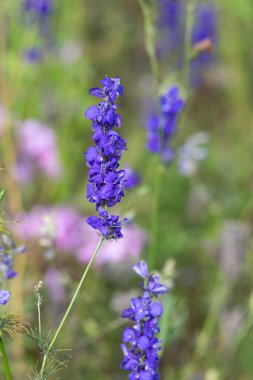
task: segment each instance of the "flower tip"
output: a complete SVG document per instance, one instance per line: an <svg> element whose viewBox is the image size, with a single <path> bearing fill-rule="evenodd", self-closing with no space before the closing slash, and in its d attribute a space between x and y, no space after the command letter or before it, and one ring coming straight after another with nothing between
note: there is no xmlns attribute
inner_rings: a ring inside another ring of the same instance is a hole
<svg viewBox="0 0 253 380"><path fill-rule="evenodd" d="M143 260L142 260L134 266L133 265L133 269L136 273L136 274L145 279L145 278L149 277L149 272L147 263Z"/></svg>

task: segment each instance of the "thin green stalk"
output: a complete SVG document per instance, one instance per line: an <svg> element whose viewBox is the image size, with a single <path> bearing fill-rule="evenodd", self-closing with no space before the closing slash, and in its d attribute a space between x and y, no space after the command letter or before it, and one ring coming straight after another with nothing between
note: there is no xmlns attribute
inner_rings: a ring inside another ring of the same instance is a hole
<svg viewBox="0 0 253 380"><path fill-rule="evenodd" d="M41 325L41 316L40 307L41 305L39 299L37 304L38 312L38 322L39 332L40 336L42 332Z"/></svg>
<svg viewBox="0 0 253 380"><path fill-rule="evenodd" d="M152 73L158 85L160 81L160 71L159 64L156 53L155 45L156 29L155 25L156 17L156 3L152 0L139 0L140 6L141 7L144 19L144 41L146 50L149 57L151 68Z"/></svg>
<svg viewBox="0 0 253 380"><path fill-rule="evenodd" d="M3 362L3 366L6 380L11 380L11 375L8 360L4 345L1 335L0 338L0 350Z"/></svg>
<svg viewBox="0 0 253 380"><path fill-rule="evenodd" d="M188 0L188 2L186 6L186 21L185 36L184 43L183 64L183 83L184 83L187 95L188 95L189 89L190 68L191 52L191 43L192 31L194 23L194 8L195 10L194 1L192 0Z"/></svg>
<svg viewBox="0 0 253 380"><path fill-rule="evenodd" d="M151 240L150 247L148 253L148 257L147 261L150 269L153 270L155 265L155 260L157 252L158 229L159 223L159 200L161 191L163 167L160 164L157 169L157 174L152 198L151 215Z"/></svg>
<svg viewBox="0 0 253 380"><path fill-rule="evenodd" d="M70 312L79 292L85 279L88 272L91 267L94 260L99 250L104 239L105 238L101 237L97 246L87 266L79 283L74 294L68 307L58 328L51 341L47 350L44 354L43 362L41 368L40 375L42 375L44 371L46 363L47 357L55 342L67 318Z"/></svg>

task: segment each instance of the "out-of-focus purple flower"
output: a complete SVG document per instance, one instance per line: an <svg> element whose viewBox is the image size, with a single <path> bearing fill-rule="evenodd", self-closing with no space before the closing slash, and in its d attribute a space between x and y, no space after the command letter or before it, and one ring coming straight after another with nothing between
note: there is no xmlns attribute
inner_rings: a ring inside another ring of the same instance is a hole
<svg viewBox="0 0 253 380"><path fill-rule="evenodd" d="M160 149L160 145L159 126L159 120L158 116L154 115L152 115L149 119L147 123L147 148L152 152L155 154L159 153Z"/></svg>
<svg viewBox="0 0 253 380"><path fill-rule="evenodd" d="M97 105L93 105L88 108L85 113L86 118L92 121L93 139L95 142L95 147L90 147L85 154L87 166L89 167L89 182L87 186L87 194L86 198L92 203L96 203L96 208L100 217L94 216L87 217L87 223L94 229L99 231L106 240L122 238L121 230L122 220L119 220L119 216L108 214L107 208L112 207L118 203L123 195L125 170L117 170L119 167L119 161L124 150L126 150L126 141L112 128L116 127L121 127L121 116L115 112L118 105L114 103L117 97L123 94L123 87L121 86L119 77L111 78L106 77L101 82L103 88L97 87L89 89L89 94L99 98L102 97L102 102Z"/></svg>
<svg viewBox="0 0 253 380"><path fill-rule="evenodd" d="M148 140L147 145L148 149L155 153L160 153L163 164L169 164L173 159L175 154L169 145L171 139L176 131L177 121L178 115L184 107L184 102L179 93L179 88L176 86L171 86L167 93L161 96L160 103L160 117L156 116L152 116L147 126L147 138Z"/></svg>
<svg viewBox="0 0 253 380"><path fill-rule="evenodd" d="M217 9L211 1L207 0L205 3L195 3L194 24L191 38L193 50L195 56L190 65L190 82L192 86L196 87L202 84L205 72L216 60L217 56L213 52L217 47L217 26L218 20ZM162 58L168 57L170 66L174 71L175 67L181 68L183 61L183 55L185 40L185 27L187 15L187 5L185 1L179 0L159 0L158 5L158 28L160 38L157 47L158 56ZM202 48L196 49L197 46Z"/></svg>
<svg viewBox="0 0 253 380"><path fill-rule="evenodd" d="M16 246L16 245L9 235L2 233L0 236L0 285L3 280L9 280L17 276L17 272L15 271L14 270L13 257L14 255L23 253L27 250L25 246Z"/></svg>
<svg viewBox="0 0 253 380"><path fill-rule="evenodd" d="M125 179L124 188L128 190L132 189L133 188L139 184L140 184L141 180L141 178L139 174L131 169L129 166L126 166L124 169L126 173L125 175Z"/></svg>
<svg viewBox="0 0 253 380"><path fill-rule="evenodd" d="M25 181L30 181L37 172L39 170L45 174L50 180L58 179L62 171L58 155L56 137L54 131L36 120L28 119L21 124L17 134L19 149L18 155L19 157L17 167L14 168L14 177L22 183Z"/></svg>
<svg viewBox="0 0 253 380"><path fill-rule="evenodd" d="M31 63L36 63L40 61L41 61L43 54L42 56L42 51L38 48L35 47L25 50L24 55L25 59Z"/></svg>
<svg viewBox="0 0 253 380"><path fill-rule="evenodd" d="M37 42L37 46L32 46L27 49L24 54L25 59L30 63L35 63L39 62L43 58L44 54L50 46L51 42L50 18L53 8L53 0L22 0L23 20L23 24L28 28L34 27L37 31L38 37Z"/></svg>
<svg viewBox="0 0 253 380"><path fill-rule="evenodd" d="M124 357L120 367L130 372L129 379L155 380L159 379L158 367L159 361L158 353L161 348L161 343L156 336L159 331L158 318L162 315L163 311L162 305L158 302L152 299L158 295L166 293L169 289L164 285L159 283L159 278L149 273L147 264L143 261L134 266L135 272L144 279L142 286L144 290L143 296L131 299L131 307L122 311L122 318L127 318L135 324L131 327L127 327L122 334L123 343L121 347Z"/></svg>
<svg viewBox="0 0 253 380"><path fill-rule="evenodd" d="M98 268L106 265L108 266L112 266L119 263L132 262L133 259L138 259L147 241L147 237L144 231L136 225L132 224L127 224L121 229L124 235L124 239L121 239L113 243L105 241L100 249L101 253L97 258L93 265ZM97 244L97 233L89 231L86 236L85 240L76 253L78 260L82 263L88 263L91 257L91 254L94 250Z"/></svg>
<svg viewBox="0 0 253 380"><path fill-rule="evenodd" d="M51 13L52 9L52 0L23 0L23 7L25 11L30 13L38 17L45 17L49 15Z"/></svg>
<svg viewBox="0 0 253 380"><path fill-rule="evenodd" d="M8 291L4 289L1 289L0 292L0 305L5 305L9 300L11 296L11 293Z"/></svg>
<svg viewBox="0 0 253 380"><path fill-rule="evenodd" d="M66 296L66 293L64 287L62 283L62 278L61 273L58 269L50 267L47 271L45 275L45 283L50 293L53 302L57 304L61 303L65 300Z"/></svg>
<svg viewBox="0 0 253 380"><path fill-rule="evenodd" d="M199 162L205 159L207 155L207 148L202 146L202 144L206 144L209 138L208 134L204 132L198 132L187 139L186 143L179 149L179 161L178 161L180 173L185 176L190 176L194 174L197 170Z"/></svg>
<svg viewBox="0 0 253 380"><path fill-rule="evenodd" d="M160 37L157 49L159 57L168 56L173 54L173 58L179 58L182 53L183 46L184 40L184 30L185 8L185 4L180 0L158 0L158 28Z"/></svg>
<svg viewBox="0 0 253 380"><path fill-rule="evenodd" d="M195 59L192 60L190 69L191 83L194 87L200 85L203 81L203 76L207 68L208 68L217 60L217 55L213 54L213 50L217 48L218 37L217 36L217 24L218 20L217 11L213 4L210 2L205 3L196 5L195 17L195 21L192 34L192 43L193 47L208 40L210 48L203 49L196 55Z"/></svg>

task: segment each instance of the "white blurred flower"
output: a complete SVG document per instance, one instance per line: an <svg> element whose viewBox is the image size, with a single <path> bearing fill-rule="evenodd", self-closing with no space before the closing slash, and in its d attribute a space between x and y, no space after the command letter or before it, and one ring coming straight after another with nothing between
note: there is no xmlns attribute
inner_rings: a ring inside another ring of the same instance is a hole
<svg viewBox="0 0 253 380"><path fill-rule="evenodd" d="M206 144L210 138L206 132L198 132L187 139L186 143L179 149L179 156L178 160L179 170L182 175L187 176L191 176L197 171L199 162L206 158L208 152L206 147L202 146L202 144Z"/></svg>

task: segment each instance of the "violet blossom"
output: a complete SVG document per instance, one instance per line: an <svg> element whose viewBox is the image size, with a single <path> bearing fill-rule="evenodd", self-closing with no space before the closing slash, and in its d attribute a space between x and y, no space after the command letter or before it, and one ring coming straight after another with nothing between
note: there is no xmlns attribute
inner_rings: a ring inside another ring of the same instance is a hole
<svg viewBox="0 0 253 380"><path fill-rule="evenodd" d="M163 314L163 309L161 304L157 301L152 300L159 294L164 294L168 292L168 287L159 283L159 277L149 273L148 267L145 261L143 260L133 267L134 271L143 279L141 286L144 291L142 296L131 299L131 304L130 308L126 309L122 312L122 318L127 318L134 323L132 326L125 329L122 336L123 343L121 347L124 357L120 367L129 372L129 380L159 380L158 365L160 360L158 354L162 342L157 338L156 334L160 332L158 321L159 317Z"/></svg>
<svg viewBox="0 0 253 380"><path fill-rule="evenodd" d="M172 86L167 93L161 96L160 101L160 117L157 115L153 115L149 120L147 127L147 146L149 150L155 154L160 153L163 164L169 164L174 158L175 154L170 145L170 142L177 129L177 122L178 116L184 106L184 102L179 93L179 88L176 86Z"/></svg>
<svg viewBox="0 0 253 380"><path fill-rule="evenodd" d="M0 292L0 305L5 305L9 300L11 296L11 293L8 291L4 289L1 289Z"/></svg>
<svg viewBox="0 0 253 380"><path fill-rule="evenodd" d="M102 89L98 87L90 89L89 93L95 97L102 98L102 102L97 105L93 105L88 108L85 113L86 118L92 121L93 139L95 142L95 147L90 147L85 154L86 158L86 162L89 169L89 182L87 186L87 198L91 203L95 203L99 216L91 216L87 218L87 223L93 228L99 231L106 240L117 239L123 236L121 232L122 220L116 215L110 215L107 209L119 203L123 194L125 170L118 170L119 166L119 161L124 150L126 150L126 142L117 132L113 130L115 126L119 128L122 124L120 115L115 112L118 105L115 101L118 96L123 94L123 88L120 84L120 77L110 78L106 77L101 81Z"/></svg>
<svg viewBox="0 0 253 380"><path fill-rule="evenodd" d="M17 276L17 273L14 269L13 256L19 254L24 253L26 249L25 246L16 246L16 245L8 233L2 233L0 236L0 286L6 283L7 280L10 280ZM4 289L0 289L0 304L5 305L8 301L11 295L10 292Z"/></svg>
<svg viewBox="0 0 253 380"><path fill-rule="evenodd" d="M50 17L52 13L53 7L53 0L22 0L22 9L23 13L24 23L27 24L27 28L33 27L37 31L38 37L36 46L32 46L27 48L24 54L26 60L31 63L35 63L40 62L42 58L50 43L51 35L50 27L49 23Z"/></svg>

